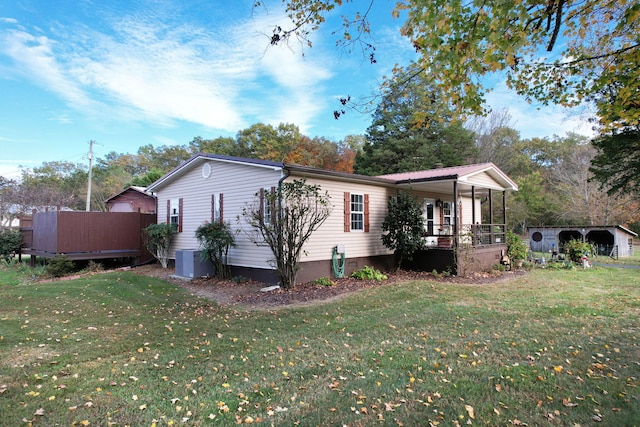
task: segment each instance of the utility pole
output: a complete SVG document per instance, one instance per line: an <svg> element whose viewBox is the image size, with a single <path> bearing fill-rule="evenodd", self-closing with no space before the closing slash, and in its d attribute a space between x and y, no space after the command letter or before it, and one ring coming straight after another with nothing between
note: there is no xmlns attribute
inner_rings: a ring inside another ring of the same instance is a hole
<svg viewBox="0 0 640 427"><path fill-rule="evenodd" d="M89 212L90 210L91 195L92 187L92 168L93 150L93 146L95 143L94 139L89 141L90 146L88 156L89 161L88 182L87 194L86 203L86 211Z"/></svg>

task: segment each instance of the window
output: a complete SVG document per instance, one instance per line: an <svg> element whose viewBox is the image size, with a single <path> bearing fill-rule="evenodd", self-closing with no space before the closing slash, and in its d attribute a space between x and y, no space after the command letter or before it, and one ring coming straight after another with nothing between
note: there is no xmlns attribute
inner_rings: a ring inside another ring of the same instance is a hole
<svg viewBox="0 0 640 427"><path fill-rule="evenodd" d="M364 231L364 195L360 194L351 194L350 203L350 210L351 214L350 221L351 226L350 227L352 231Z"/></svg>
<svg viewBox="0 0 640 427"><path fill-rule="evenodd" d="M264 188L260 190L260 196L261 210L262 220L264 224L268 225L272 223L274 211L275 211L275 194L276 190L275 186L270 188Z"/></svg>
<svg viewBox="0 0 640 427"><path fill-rule="evenodd" d="M443 218L443 232L446 234L451 234L452 214L452 203L450 202L446 202L446 200L443 204L442 212Z"/></svg>
<svg viewBox="0 0 640 427"><path fill-rule="evenodd" d="M423 215L425 220L426 226L426 231L428 235L433 236L434 234L435 210L434 208L435 204L435 200L425 199L423 207Z"/></svg>
<svg viewBox="0 0 640 427"><path fill-rule="evenodd" d="M369 232L369 194L352 194L348 192L344 192L344 232L359 231Z"/></svg>
<svg viewBox="0 0 640 427"><path fill-rule="evenodd" d="M167 200L167 224L174 224L177 228L177 232L182 232L183 205L183 198L173 199Z"/></svg>
<svg viewBox="0 0 640 427"><path fill-rule="evenodd" d="M211 201L211 222L218 222L223 223L223 193L213 193Z"/></svg>

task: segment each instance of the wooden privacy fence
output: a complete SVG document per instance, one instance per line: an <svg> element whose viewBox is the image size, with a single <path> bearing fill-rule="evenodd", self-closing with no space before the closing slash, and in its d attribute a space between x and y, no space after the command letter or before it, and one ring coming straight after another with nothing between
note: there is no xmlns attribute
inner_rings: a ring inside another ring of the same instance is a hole
<svg viewBox="0 0 640 427"><path fill-rule="evenodd" d="M142 232L144 228L156 222L156 214L146 214L135 212L92 212L70 211L52 211L50 212L38 212L26 217L21 218L21 230L23 234L23 246L20 253L49 258L62 254L73 260L83 260L117 258L136 258L138 264L153 260L153 256L147 251L143 241Z"/></svg>

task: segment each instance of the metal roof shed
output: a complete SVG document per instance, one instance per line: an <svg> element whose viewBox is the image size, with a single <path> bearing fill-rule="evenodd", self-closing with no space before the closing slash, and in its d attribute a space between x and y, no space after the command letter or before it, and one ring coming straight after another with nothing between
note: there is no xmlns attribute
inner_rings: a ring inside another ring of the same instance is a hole
<svg viewBox="0 0 640 427"><path fill-rule="evenodd" d="M620 225L612 225L608 226L562 226L540 227L528 227L531 250L535 252L550 252L554 245L560 249L567 242L573 239L581 240L593 244L597 249L598 255L612 256L617 257L627 257L633 255L633 238L639 237L636 233Z"/></svg>

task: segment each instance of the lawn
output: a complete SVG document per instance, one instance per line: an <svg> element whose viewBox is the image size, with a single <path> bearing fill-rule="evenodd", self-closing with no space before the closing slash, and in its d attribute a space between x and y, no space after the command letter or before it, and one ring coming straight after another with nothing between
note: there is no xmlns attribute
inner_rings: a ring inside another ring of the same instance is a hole
<svg viewBox="0 0 640 427"><path fill-rule="evenodd" d="M640 341L640 270L594 268L585 270L535 270L505 282L486 285L470 285L435 282L411 282L370 288L333 302L292 309L250 310L239 307L224 307L189 294L175 285L129 272L107 273L69 281L34 283L29 275L11 270L0 270L0 425L128 426L291 425L406 426L427 425L552 426L632 426L640 424Z"/></svg>

